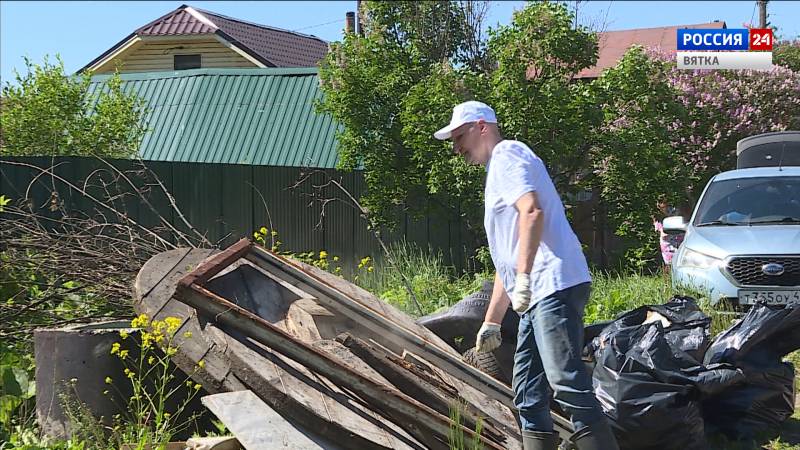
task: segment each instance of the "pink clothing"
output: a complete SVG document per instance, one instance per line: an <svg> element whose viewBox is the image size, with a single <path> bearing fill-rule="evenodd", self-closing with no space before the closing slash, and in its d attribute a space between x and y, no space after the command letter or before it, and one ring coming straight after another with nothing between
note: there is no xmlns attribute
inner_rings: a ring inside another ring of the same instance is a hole
<svg viewBox="0 0 800 450"><path fill-rule="evenodd" d="M663 224L659 221L655 220L654 223L654 228L659 234L660 249L664 263L668 265L671 263L673 256L682 242L684 237L684 234L668 234L663 231Z"/></svg>

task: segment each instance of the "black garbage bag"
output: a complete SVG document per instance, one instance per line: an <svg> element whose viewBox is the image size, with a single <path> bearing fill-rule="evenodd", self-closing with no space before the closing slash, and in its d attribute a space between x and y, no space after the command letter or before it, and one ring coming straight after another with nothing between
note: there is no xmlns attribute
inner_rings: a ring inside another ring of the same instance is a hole
<svg viewBox="0 0 800 450"><path fill-rule="evenodd" d="M771 439L779 432L780 425L793 414L794 404L793 386L795 369L790 363L779 362L773 366L743 367L746 379L745 383L726 389L702 403L703 413L708 435L721 434L734 441L747 441Z"/></svg>
<svg viewBox="0 0 800 450"><path fill-rule="evenodd" d="M649 305L637 308L626 313L619 317L606 327L603 331L608 332L612 330L641 325L656 312L669 322L669 331L665 336L672 346L679 348L698 361L702 361L705 353L710 343L710 329L711 319L699 307L692 297L675 295L667 303L660 305Z"/></svg>
<svg viewBox="0 0 800 450"><path fill-rule="evenodd" d="M744 380L742 372L725 363L704 366L700 361L709 343L710 320L690 297L675 297L665 305L645 306L626 313L607 327L591 344L596 363L593 373L593 382L595 393L605 413L610 419L621 448L629 450L686 450L707 448L700 400L724 390Z"/></svg>
<svg viewBox="0 0 800 450"><path fill-rule="evenodd" d="M719 335L709 347L704 358L704 363L729 363L733 364L746 363L755 368L759 362L767 366L773 365L790 352L800 348L800 305L772 306L757 302L744 317Z"/></svg>
<svg viewBox="0 0 800 450"><path fill-rule="evenodd" d="M709 364L718 363L733 364L745 373L745 383L726 389L703 401L703 414L710 433L720 433L733 440L753 440L774 435L782 423L790 417L794 410L794 366L782 361L782 357L800 347L800 305L770 306L760 303L753 306L743 318L718 336L708 349L704 361Z"/></svg>

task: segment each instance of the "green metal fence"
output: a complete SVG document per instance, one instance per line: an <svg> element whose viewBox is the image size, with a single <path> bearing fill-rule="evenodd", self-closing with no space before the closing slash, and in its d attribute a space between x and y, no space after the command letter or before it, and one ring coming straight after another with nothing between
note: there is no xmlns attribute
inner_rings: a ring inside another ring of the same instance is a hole
<svg viewBox="0 0 800 450"><path fill-rule="evenodd" d="M302 177L301 168L247 165L146 161L144 169L139 161L111 160L107 163L98 159L79 157L56 157L14 158L4 157L0 160L0 193L14 199L27 198L33 207L46 214L59 214L54 207L61 206L71 214L114 215L78 190L85 189L88 196L105 197L109 193L117 196L114 205L134 221L146 227L155 227L160 223L157 215L141 198L130 194L138 190L146 191L147 202L173 226L186 233L189 229L174 211L164 189L173 196L174 202L189 223L212 242L224 247L242 237L252 237L253 232L263 226L278 232L282 250L299 252L324 250L340 258L344 268L353 268L364 255L380 258L382 252L366 222L337 187L314 188L333 178L357 198L366 189L362 173L345 173L330 169L321 170L308 180L292 189ZM388 244L402 239L441 251L447 263L462 268L473 251L465 227L458 222L427 219L416 221L402 214L397 230L382 235ZM316 191L329 201L324 208L312 196Z"/></svg>

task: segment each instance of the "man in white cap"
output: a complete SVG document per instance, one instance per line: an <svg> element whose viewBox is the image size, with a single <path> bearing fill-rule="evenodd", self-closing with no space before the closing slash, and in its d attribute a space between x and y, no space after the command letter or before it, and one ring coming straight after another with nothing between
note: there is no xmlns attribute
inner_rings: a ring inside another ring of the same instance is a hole
<svg viewBox="0 0 800 450"><path fill-rule="evenodd" d="M551 389L553 397L570 417L577 432L570 438L580 450L618 450L617 442L593 392L591 379L581 359L584 308L589 298L591 278L579 241L568 223L561 200L541 159L522 142L503 139L498 129L495 113L488 105L474 100L455 105L450 124L435 133L437 140L452 139L454 151L470 163L486 165L485 210L484 222L491 254L496 270L494 288L483 326L478 333L476 348L478 352L494 351L501 343L501 321L510 303L520 317L513 375L514 401L519 412L525 450L555 450L558 445L558 434L554 432L550 411Z"/></svg>

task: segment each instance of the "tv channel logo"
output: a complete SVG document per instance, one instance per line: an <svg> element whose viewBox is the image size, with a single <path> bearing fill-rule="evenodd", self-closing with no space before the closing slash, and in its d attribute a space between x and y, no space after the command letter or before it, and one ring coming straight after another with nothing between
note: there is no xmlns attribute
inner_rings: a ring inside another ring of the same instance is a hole
<svg viewBox="0 0 800 450"><path fill-rule="evenodd" d="M767 70L772 69L772 53L773 35L771 29L677 29L677 63L679 69L744 69Z"/></svg>

